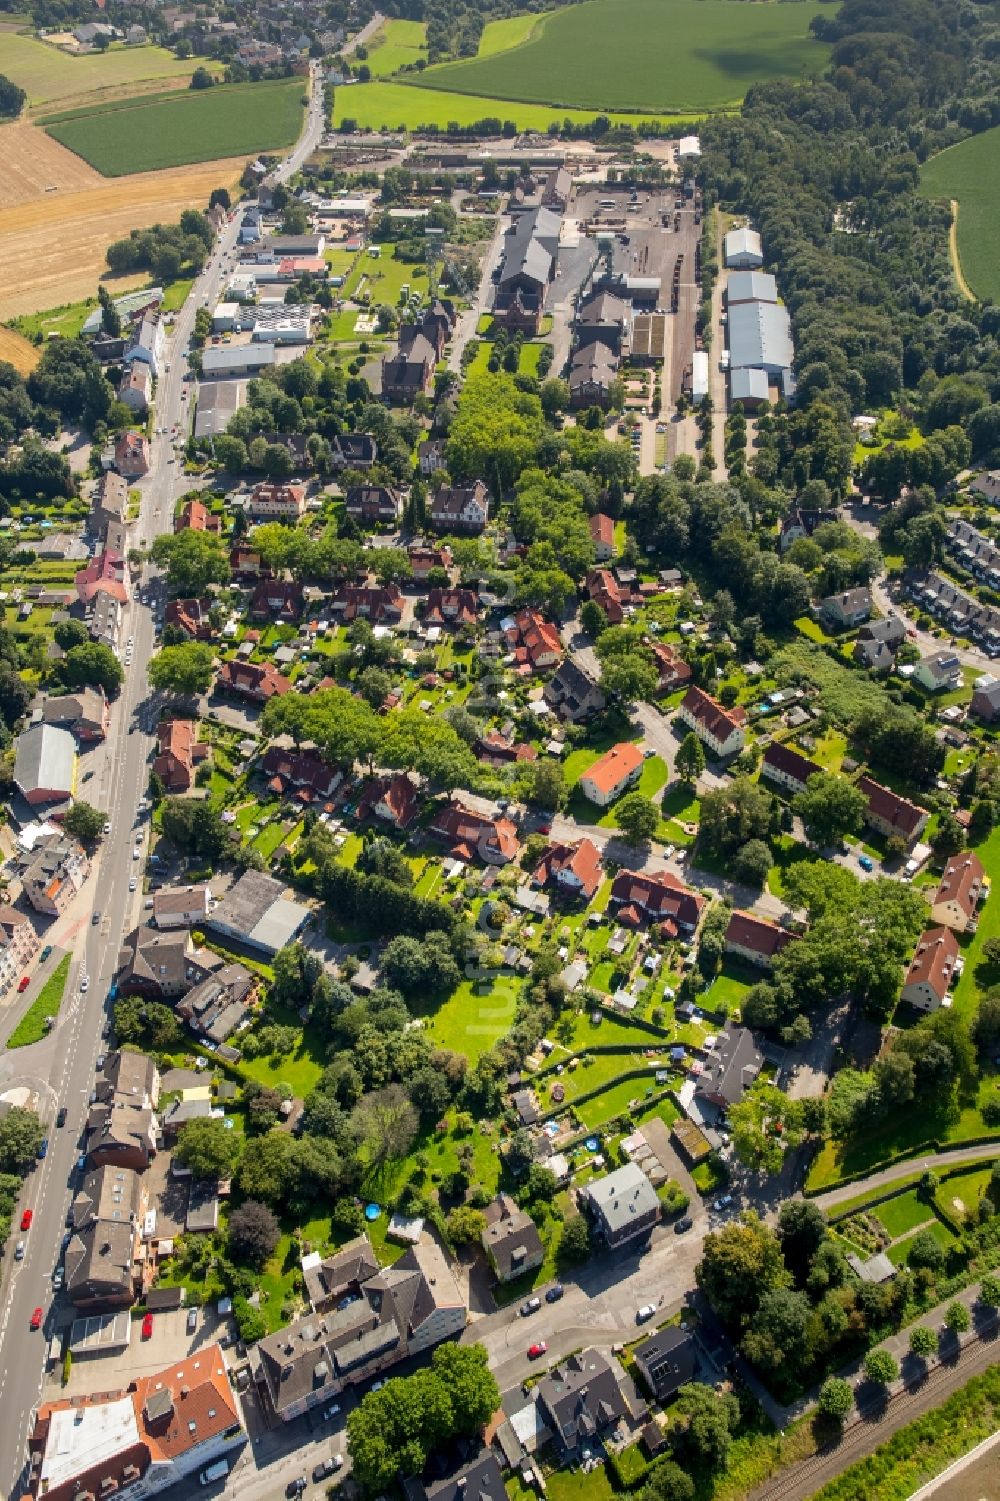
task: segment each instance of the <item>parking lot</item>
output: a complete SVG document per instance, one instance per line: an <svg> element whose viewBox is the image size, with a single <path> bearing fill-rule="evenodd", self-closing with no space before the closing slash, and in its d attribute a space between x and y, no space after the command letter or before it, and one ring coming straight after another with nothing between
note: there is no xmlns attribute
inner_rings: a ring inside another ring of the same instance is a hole
<svg viewBox="0 0 1000 1501"><path fill-rule="evenodd" d="M194 1355L222 1337L231 1338L234 1333L230 1318L219 1316L215 1305L196 1310L197 1326L194 1333L188 1333L187 1324L189 1310L185 1308L153 1313L150 1338L142 1339L142 1318L131 1317L128 1346L105 1353L79 1357L74 1361L67 1386L62 1386L59 1369L50 1374L48 1398L85 1394L96 1389L116 1390L125 1387L136 1377L150 1375ZM225 1352L230 1369L241 1363L234 1346Z"/></svg>

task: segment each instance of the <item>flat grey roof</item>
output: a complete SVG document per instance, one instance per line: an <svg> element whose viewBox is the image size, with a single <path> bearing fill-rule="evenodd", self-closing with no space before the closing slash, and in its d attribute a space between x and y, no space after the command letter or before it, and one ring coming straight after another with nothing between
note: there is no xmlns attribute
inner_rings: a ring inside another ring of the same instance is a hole
<svg viewBox="0 0 1000 1501"><path fill-rule="evenodd" d="M73 772L76 749L74 736L68 731L43 722L25 732L17 739L14 775L15 783L26 796L39 788L68 794L73 788Z"/></svg>
<svg viewBox="0 0 1000 1501"><path fill-rule="evenodd" d="M202 353L202 373L207 376L224 376L246 368L261 368L271 365L275 362L275 350L271 344L255 344L207 348Z"/></svg>
<svg viewBox="0 0 1000 1501"><path fill-rule="evenodd" d="M729 275L726 290L727 300L730 305L740 302L751 300L773 303L777 301L777 290L775 278L772 274L756 270L736 270Z"/></svg>
<svg viewBox="0 0 1000 1501"><path fill-rule="evenodd" d="M730 374L730 397L733 402L741 400L760 400L767 401L769 397L769 381L767 373L760 369L741 368L732 370Z"/></svg>
<svg viewBox="0 0 1000 1501"><path fill-rule="evenodd" d="M225 431L231 418L245 402L245 384L239 381L220 381L199 388L194 434L196 438L213 437Z"/></svg>
<svg viewBox="0 0 1000 1501"><path fill-rule="evenodd" d="M728 315L728 335L732 368L750 367L776 371L790 368L793 361L793 347L789 314L785 306L755 301L738 304L731 308Z"/></svg>

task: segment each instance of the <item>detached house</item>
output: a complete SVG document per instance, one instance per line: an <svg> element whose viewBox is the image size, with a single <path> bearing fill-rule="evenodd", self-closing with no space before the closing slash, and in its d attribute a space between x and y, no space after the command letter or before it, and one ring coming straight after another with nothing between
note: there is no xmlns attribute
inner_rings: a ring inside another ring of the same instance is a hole
<svg viewBox="0 0 1000 1501"><path fill-rule="evenodd" d="M598 1233L610 1249L615 1248L641 1238L648 1238L661 1216L660 1201L648 1177L636 1163L628 1164L590 1183L581 1191L583 1200Z"/></svg>
<svg viewBox="0 0 1000 1501"><path fill-rule="evenodd" d="M206 532L217 535L221 533L221 518L213 513L199 500L192 498L185 503L175 522L175 532L188 529Z"/></svg>
<svg viewBox="0 0 1000 1501"><path fill-rule="evenodd" d="M741 1101L745 1092L759 1076L763 1063L763 1058L750 1031L744 1027L729 1025L717 1036L715 1046L704 1062L703 1070L696 1081L695 1100L722 1110Z"/></svg>
<svg viewBox="0 0 1000 1501"><path fill-rule="evenodd" d="M580 723L603 711L606 705L606 698L597 681L574 661L568 658L561 662L543 690L544 700L564 719L571 723Z"/></svg>
<svg viewBox="0 0 1000 1501"><path fill-rule="evenodd" d="M591 901L599 886L603 874L600 851L589 839L583 839L576 844L550 844L532 875L532 884L540 888L547 886L569 897Z"/></svg>
<svg viewBox="0 0 1000 1501"><path fill-rule="evenodd" d="M867 824L885 837L899 836L908 846L912 846L927 825L929 815L927 811L893 792L866 775L858 778L857 787L866 796L868 803L865 818Z"/></svg>
<svg viewBox="0 0 1000 1501"><path fill-rule="evenodd" d="M859 587L823 598L820 603L819 610L822 621L830 630L839 631L851 629L861 624L870 617L872 606L871 591L866 587Z"/></svg>
<svg viewBox="0 0 1000 1501"><path fill-rule="evenodd" d="M347 491L345 508L348 515L367 524L380 524L397 525L402 517L403 503L401 492L391 486L371 484L354 486Z"/></svg>
<svg viewBox="0 0 1000 1501"><path fill-rule="evenodd" d="M737 754L745 746L745 712L738 706L728 711L699 687L691 685L677 710L677 718L693 731L711 753L721 759Z"/></svg>
<svg viewBox="0 0 1000 1501"><path fill-rule="evenodd" d="M356 813L359 820L371 816L400 830L407 828L416 816L420 803L418 789L405 772L400 772L393 775L375 779L366 786L358 803Z"/></svg>
<svg viewBox="0 0 1000 1501"><path fill-rule="evenodd" d="M317 799L324 800L331 798L344 779L339 768L332 767L319 756L310 752L299 752L272 747L264 756L262 770L267 780L268 790L280 796L292 793L302 802L309 803Z"/></svg>
<svg viewBox="0 0 1000 1501"><path fill-rule="evenodd" d="M748 912L736 910L732 913L725 934L725 951L761 968L771 969L776 958L793 939L793 935L778 925Z"/></svg>
<svg viewBox="0 0 1000 1501"><path fill-rule="evenodd" d="M42 723L71 731L82 742L105 741L110 722L110 708L102 688L85 687L77 692L56 697L47 697L41 712Z"/></svg>
<svg viewBox="0 0 1000 1501"><path fill-rule="evenodd" d="M637 929L648 922L660 924L668 937L689 937L696 931L705 899L693 891L668 872L648 874L622 869L614 878L610 900L617 922Z"/></svg>
<svg viewBox="0 0 1000 1501"><path fill-rule="evenodd" d="M447 843L449 856L468 862L477 856L486 863L502 865L514 860L521 850L514 823L507 817L491 818L466 808L460 803L454 801L445 805L435 816L429 827L429 832Z"/></svg>
<svg viewBox="0 0 1000 1501"><path fill-rule="evenodd" d="M589 599L602 609L610 625L618 625L624 621L624 607L620 588L617 580L610 570L603 568L595 568L588 571L585 580L585 586Z"/></svg>
<svg viewBox="0 0 1000 1501"><path fill-rule="evenodd" d="M976 679L970 705L970 713L985 723L994 723L1000 716L1000 680L990 674L984 674Z"/></svg>
<svg viewBox="0 0 1000 1501"><path fill-rule="evenodd" d="M504 636L514 653L516 663L536 671L543 670L555 665L565 653L557 628L545 620L538 611L525 607L515 616L503 621Z"/></svg>
<svg viewBox="0 0 1000 1501"><path fill-rule="evenodd" d="M657 693L661 695L670 693L690 682L692 677L692 669L673 645L652 638L647 644L658 673Z"/></svg>
<svg viewBox="0 0 1000 1501"><path fill-rule="evenodd" d="M210 601L193 598L168 601L164 617L166 626L182 632L189 640L210 641L214 639L215 632L209 617Z"/></svg>
<svg viewBox="0 0 1000 1501"><path fill-rule="evenodd" d="M502 1284L512 1281L541 1265L544 1259L544 1247L534 1222L507 1194L502 1193L488 1205L485 1212L486 1226L481 1234L482 1245L497 1281Z"/></svg>
<svg viewBox="0 0 1000 1501"><path fill-rule="evenodd" d="M638 781L643 765L643 755L636 745L630 742L620 742L614 746L581 776L579 783L580 791L592 802L601 807L608 806Z"/></svg>
<svg viewBox="0 0 1000 1501"><path fill-rule="evenodd" d="M925 1012L934 1012L943 1005L956 972L960 952L957 937L948 927L938 927L924 932L918 940L914 955L906 974L901 992L901 1000Z"/></svg>
<svg viewBox="0 0 1000 1501"><path fill-rule="evenodd" d="M611 517L603 513L598 513L589 518L589 526L591 537L594 543L596 562L607 562L614 554L614 522Z"/></svg>
<svg viewBox="0 0 1000 1501"><path fill-rule="evenodd" d="M445 485L439 488L430 500L429 522L436 531L478 534L485 529L489 514L489 491L481 479L468 486Z"/></svg>
<svg viewBox="0 0 1000 1501"><path fill-rule="evenodd" d="M431 572L435 570L449 571L453 562L450 549L446 546L436 547L411 543L408 552L413 582L419 584L426 583Z"/></svg>
<svg viewBox="0 0 1000 1501"><path fill-rule="evenodd" d="M119 473L126 478L140 478L148 473L150 461L150 449L148 440L144 435L134 432L126 432L120 436L114 446L114 463Z"/></svg>
<svg viewBox="0 0 1000 1501"><path fill-rule="evenodd" d="M188 792L194 783L195 766L211 755L211 746L197 741L197 725L192 721L181 719L160 721L157 731L158 752L153 762L153 770L169 792Z"/></svg>
<svg viewBox="0 0 1000 1501"><path fill-rule="evenodd" d="M216 679L217 688L260 703L265 703L276 697L292 690L292 684L270 663L256 664L234 660L223 662Z"/></svg>
<svg viewBox="0 0 1000 1501"><path fill-rule="evenodd" d="M981 860L972 850L965 850L952 855L947 861L937 890L931 902L931 914L935 923L960 933L974 931L977 925L979 907L987 898L990 884Z"/></svg>
<svg viewBox="0 0 1000 1501"><path fill-rule="evenodd" d="M628 1401L612 1365L606 1356L593 1347L568 1357L540 1380L536 1389L539 1410L562 1452L571 1456L598 1446L604 1437L629 1426L632 1416Z"/></svg>

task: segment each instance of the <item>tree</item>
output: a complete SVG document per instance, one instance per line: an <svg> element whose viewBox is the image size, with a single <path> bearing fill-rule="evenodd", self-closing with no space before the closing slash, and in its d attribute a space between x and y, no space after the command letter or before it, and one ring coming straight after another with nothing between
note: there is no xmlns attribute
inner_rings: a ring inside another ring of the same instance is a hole
<svg viewBox="0 0 1000 1501"><path fill-rule="evenodd" d="M474 1208L470 1205L463 1204L452 1210L447 1219L448 1237L454 1245L478 1243L486 1227L486 1218L482 1211Z"/></svg>
<svg viewBox="0 0 1000 1501"><path fill-rule="evenodd" d="M115 1002L114 1017L115 1032L119 1042L160 1051L169 1051L181 1042L183 1034L177 1017L172 1008L161 1002L151 1001L138 996L124 996Z"/></svg>
<svg viewBox="0 0 1000 1501"><path fill-rule="evenodd" d="M84 644L90 639L87 628L83 622L72 617L58 623L54 628L53 635L57 645L64 651L69 651L72 647Z"/></svg>
<svg viewBox="0 0 1000 1501"><path fill-rule="evenodd" d="M744 776L735 778L728 784L706 794L701 800L699 837L710 851L719 855L728 854L751 839L768 839L774 814L774 800L766 788Z"/></svg>
<svg viewBox="0 0 1000 1501"><path fill-rule="evenodd" d="M5 75L0 74L0 119L16 119L21 112L27 99L26 92Z"/></svg>
<svg viewBox="0 0 1000 1501"><path fill-rule="evenodd" d="M154 540L151 551L153 561L165 567L171 592L178 597L201 597L212 583L222 585L229 582L230 572L228 556L220 539L209 533L186 528L175 534L160 534Z"/></svg>
<svg viewBox="0 0 1000 1501"><path fill-rule="evenodd" d="M731 1222L720 1231L708 1233L703 1246L703 1258L696 1271L697 1281L724 1323L734 1328L745 1327L764 1294L770 1289L785 1286L789 1280L777 1235L754 1214L749 1213L743 1223Z"/></svg>
<svg viewBox="0 0 1000 1501"><path fill-rule="evenodd" d="M909 1347L912 1353L921 1358L925 1358L936 1353L938 1346L938 1339L933 1330L923 1325L916 1325L911 1329L909 1337Z"/></svg>
<svg viewBox="0 0 1000 1501"><path fill-rule="evenodd" d="M566 796L566 788L561 764L553 759L547 758L538 760L530 764L526 772L526 796L534 805L550 812L556 812L562 805Z"/></svg>
<svg viewBox="0 0 1000 1501"><path fill-rule="evenodd" d="M219 860L230 845L230 832L222 819L220 810L207 800L170 797L163 801L160 812L162 835L186 854L199 857L213 864Z"/></svg>
<svg viewBox="0 0 1000 1501"><path fill-rule="evenodd" d="M97 642L88 642L73 647L67 652L58 669L62 682L70 689L91 686L102 688L109 698L118 692L124 677L123 669L116 655L109 647Z"/></svg>
<svg viewBox="0 0 1000 1501"><path fill-rule="evenodd" d="M423 940L401 935L391 940L383 953L382 972L386 982L404 996L436 997L451 992L459 982L461 975L446 934L442 932L429 932Z"/></svg>
<svg viewBox="0 0 1000 1501"><path fill-rule="evenodd" d="M234 1260L244 1263L260 1271L277 1247L280 1237L280 1226L274 1214L264 1203L248 1198L230 1214L227 1234L229 1250Z"/></svg>
<svg viewBox="0 0 1000 1501"><path fill-rule="evenodd" d="M561 1266L577 1265L587 1260L591 1253L591 1240L588 1222L582 1214L577 1214L565 1221L557 1252L557 1259Z"/></svg>
<svg viewBox="0 0 1000 1501"><path fill-rule="evenodd" d="M695 1494L695 1485L691 1477L672 1460L662 1460L654 1466L645 1485L639 1495L639 1501L693 1501Z"/></svg>
<svg viewBox="0 0 1000 1501"><path fill-rule="evenodd" d="M658 808L650 799L638 792L631 792L621 798L614 810L615 822L622 831L628 843L636 845L646 842L652 838L659 826L660 817Z"/></svg>
<svg viewBox="0 0 1000 1501"><path fill-rule="evenodd" d="M33 1111L20 1106L12 1106L0 1119L0 1172L23 1175L37 1158L38 1149L45 1133L38 1116Z"/></svg>
<svg viewBox="0 0 1000 1501"><path fill-rule="evenodd" d="M985 1274L981 1280L978 1301L982 1306L995 1310L1000 1309L1000 1277L993 1274Z"/></svg>
<svg viewBox="0 0 1000 1501"><path fill-rule="evenodd" d="M837 1420L845 1418L853 1406L853 1392L849 1382L841 1378L831 1376L825 1380L818 1394L818 1409L825 1417Z"/></svg>
<svg viewBox="0 0 1000 1501"><path fill-rule="evenodd" d="M233 1313L240 1339L247 1345L255 1343L264 1338L268 1332L267 1323L262 1313L243 1296L238 1294L233 1297Z"/></svg>
<svg viewBox="0 0 1000 1501"><path fill-rule="evenodd" d="M587 599L581 607L580 612L580 622L584 631L593 638L599 637L608 625L607 614L596 601Z"/></svg>
<svg viewBox="0 0 1000 1501"><path fill-rule="evenodd" d="M920 1232L910 1240L907 1258L908 1265L914 1268L925 1268L936 1271L943 1266L945 1258L944 1250L930 1230L925 1230Z"/></svg>
<svg viewBox="0 0 1000 1501"><path fill-rule="evenodd" d="M711 1472L725 1468L732 1434L739 1420L739 1404L735 1396L717 1394L712 1388L699 1383L689 1383L678 1393L673 1410L677 1423L672 1435L674 1454L689 1468L703 1468Z"/></svg>
<svg viewBox="0 0 1000 1501"><path fill-rule="evenodd" d="M379 710L392 690L393 682L391 676L383 669L376 666L371 666L364 669L357 679L357 687L363 699L374 709Z"/></svg>
<svg viewBox="0 0 1000 1501"><path fill-rule="evenodd" d="M394 1084L364 1096L352 1114L352 1125L369 1169L376 1173L392 1161L398 1161L405 1157L415 1138L418 1124L417 1113L402 1087Z"/></svg>
<svg viewBox="0 0 1000 1501"><path fill-rule="evenodd" d="M182 697L191 697L206 693L211 685L214 671L214 654L212 648L204 643L192 641L164 647L152 657L148 665L148 678L151 686L157 691L170 693Z"/></svg>
<svg viewBox="0 0 1000 1501"><path fill-rule="evenodd" d="M624 705L640 700L651 700L656 694L659 679L655 667L641 655L617 655L604 658L601 662L601 686L608 695Z"/></svg>
<svg viewBox="0 0 1000 1501"><path fill-rule="evenodd" d="M178 1159L191 1170L194 1176L201 1179L231 1178L239 1162L240 1144L235 1132L228 1129L224 1120L209 1118L192 1120L182 1127L178 1137L176 1152Z"/></svg>
<svg viewBox="0 0 1000 1501"><path fill-rule="evenodd" d="M452 1403L454 1431L462 1435L477 1435L498 1409L500 1402L499 1390L489 1367L487 1351L482 1345L459 1345L448 1343L440 1345L433 1351L431 1368L434 1374L446 1387L450 1394Z"/></svg>
<svg viewBox="0 0 1000 1501"><path fill-rule="evenodd" d="M191 77L190 86L191 90L204 90L212 87L215 82L213 75L203 66L199 66L195 70Z"/></svg>
<svg viewBox="0 0 1000 1501"><path fill-rule="evenodd" d="M675 769L682 782L692 788L705 769L706 759L702 742L694 732L689 732L680 743L675 759Z"/></svg>
<svg viewBox="0 0 1000 1501"><path fill-rule="evenodd" d="M806 1293L779 1286L765 1293L753 1315L742 1343L743 1352L763 1372L775 1375L784 1370L788 1372L802 1371L808 1361L810 1350L809 1338L810 1304Z"/></svg>
<svg viewBox="0 0 1000 1501"><path fill-rule="evenodd" d="M763 888L774 862L770 847L762 839L750 839L732 855L729 866L733 879L758 889Z"/></svg>
<svg viewBox="0 0 1000 1501"><path fill-rule="evenodd" d="M899 1367L893 1356L886 1350L879 1348L869 1352L866 1356L864 1362L865 1377L870 1381L886 1387L899 1377Z"/></svg>
<svg viewBox="0 0 1000 1501"><path fill-rule="evenodd" d="M809 777L805 789L792 800L792 809L802 820L807 836L813 844L820 848L839 843L844 837L858 833L863 826L867 803L863 793L844 777L833 773L819 772Z"/></svg>
<svg viewBox="0 0 1000 1501"><path fill-rule="evenodd" d="M967 1332L971 1327L971 1315L967 1305L955 1299L947 1308L944 1321L950 1331L957 1335Z"/></svg>
<svg viewBox="0 0 1000 1501"><path fill-rule="evenodd" d="M239 1170L239 1187L244 1194L271 1206L279 1206L286 1197L293 1183L294 1164L293 1157L297 1143L286 1131L272 1130L262 1137L255 1139L250 1150L245 1152Z"/></svg>
<svg viewBox="0 0 1000 1501"><path fill-rule="evenodd" d="M777 1232L785 1264L799 1286L804 1285L816 1254L827 1237L826 1220L817 1205L809 1200L799 1199L786 1201L779 1212Z"/></svg>
<svg viewBox="0 0 1000 1501"><path fill-rule="evenodd" d="M227 188L223 187L217 187L212 190L209 200L209 208L220 207L229 212L231 205L231 197Z"/></svg>
<svg viewBox="0 0 1000 1501"><path fill-rule="evenodd" d="M76 801L63 820L63 828L86 845L93 845L101 836L106 816L86 801Z"/></svg>
<svg viewBox="0 0 1000 1501"><path fill-rule="evenodd" d="M734 1148L740 1160L753 1171L775 1174L781 1169L785 1147L797 1145L802 1137L802 1121L801 1102L793 1099L773 1083L758 1081L728 1112Z"/></svg>

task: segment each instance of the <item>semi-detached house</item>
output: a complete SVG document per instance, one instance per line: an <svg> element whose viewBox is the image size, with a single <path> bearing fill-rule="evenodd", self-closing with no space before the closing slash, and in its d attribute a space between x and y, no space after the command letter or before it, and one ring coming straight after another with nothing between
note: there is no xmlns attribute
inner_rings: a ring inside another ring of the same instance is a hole
<svg viewBox="0 0 1000 1501"><path fill-rule="evenodd" d="M252 520L272 519L300 521L305 512L305 486L283 483L263 483L254 487L246 501L246 513Z"/></svg>
<svg viewBox="0 0 1000 1501"><path fill-rule="evenodd" d="M910 847L926 827L929 817L927 811L864 775L858 779L857 786L867 799L865 822L884 837L899 837Z"/></svg>
<svg viewBox="0 0 1000 1501"><path fill-rule="evenodd" d="M981 861L974 851L963 849L947 859L939 885L931 902L931 914L934 922L957 932L970 932L975 930L978 920L978 909L989 893L990 882Z"/></svg>
<svg viewBox="0 0 1000 1501"><path fill-rule="evenodd" d="M600 851L589 839L583 839L575 844L550 844L532 875L532 884L540 888L548 886L565 895L590 901L599 887L603 872Z"/></svg>
<svg viewBox="0 0 1000 1501"><path fill-rule="evenodd" d="M957 939L949 928L940 927L924 931L919 938L901 990L901 1000L922 1011L931 1012L938 1010L944 1003L956 974L960 951Z"/></svg>

